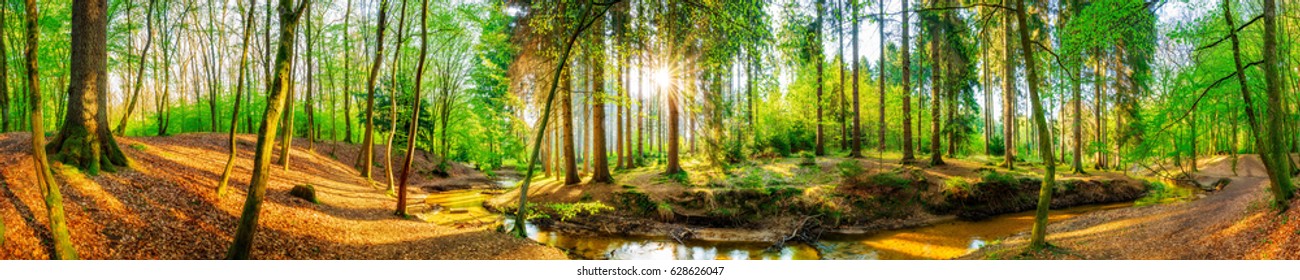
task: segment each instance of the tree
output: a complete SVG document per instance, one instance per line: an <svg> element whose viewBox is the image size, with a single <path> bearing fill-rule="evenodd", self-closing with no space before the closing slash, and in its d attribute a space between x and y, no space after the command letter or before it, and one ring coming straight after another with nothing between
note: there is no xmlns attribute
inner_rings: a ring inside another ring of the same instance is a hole
<svg viewBox="0 0 1300 280"><path fill-rule="evenodd" d="M910 107L911 85L911 76L910 43L909 15L908 4L909 0L902 0L901 46L902 76L902 113L903 155L901 159L901 163L911 163L915 161L915 157L913 153L911 121Z"/></svg>
<svg viewBox="0 0 1300 280"><path fill-rule="evenodd" d="M587 54L590 59L593 83L593 89L591 93L593 142L593 160L594 170L590 182L595 183L613 183L613 178L609 171L609 165L606 151L608 142L606 138L605 121L605 101L609 94L605 90L605 74L604 69L605 59L604 54L605 44L603 38L604 30L604 24L599 18L595 20L599 23L594 28L593 36L589 38ZM676 152L670 148L669 163L670 172L676 164ZM673 137L671 133L669 137Z"/></svg>
<svg viewBox="0 0 1300 280"><path fill-rule="evenodd" d="M1038 146L1042 155L1044 167L1044 177L1041 184L1034 225L1032 229L1030 248L1035 250L1045 248L1047 244L1045 238L1051 197L1055 182L1055 170L1056 166L1052 151L1051 133L1047 133L1048 129L1039 94L1039 80L1038 71L1029 33L1027 21L1025 0L1017 0L1016 17L1019 28L1020 46L1025 63L1031 108L1036 128L1043 133L1038 133Z"/></svg>
<svg viewBox="0 0 1300 280"><path fill-rule="evenodd" d="M259 130L251 179L247 197L245 201L233 242L226 257L228 259L248 259L251 253L254 234L256 233L262 200L264 199L269 178L270 159L274 142L274 133L278 127L281 115L285 108L285 99L288 94L291 74L289 70L293 60L297 25L305 9L311 5L310 0L302 0L295 6L291 0L279 0L280 35L276 52L274 70L273 90L268 98Z"/></svg>
<svg viewBox="0 0 1300 280"><path fill-rule="evenodd" d="M554 100L560 79L560 75L553 75L541 113L541 118L536 134L523 182L519 190L520 197L516 217L528 217L527 196L534 170L533 166L537 163L541 145L550 116L551 106ZM610 6L617 5L620 0L614 0L609 3L598 3L594 2L584 6L578 21L575 31L569 36L557 62L554 73L563 73L573 46L580 35L594 23L603 16ZM525 222L516 222L511 232L519 237L526 237ZM601 11L593 15L591 13L592 7L598 5L605 6Z"/></svg>
<svg viewBox="0 0 1300 280"><path fill-rule="evenodd" d="M815 47L817 76L816 109L815 155L820 156L825 154L823 125L823 109L824 67L824 60L821 55L823 52L823 45L819 44ZM823 26L824 24L823 16L824 12L824 0L817 0L816 5L817 20L816 27L816 42L822 42L824 30Z"/></svg>
<svg viewBox="0 0 1300 280"><path fill-rule="evenodd" d="M49 225L50 234L53 240L53 259L72 260L78 259L78 254L72 243L63 206L61 191L50 168L46 150L42 148L45 142L44 135L43 112L41 100L38 59L39 17L35 0L25 0L26 45L25 52L26 82L30 112L32 150L37 184L44 196ZM74 26L86 28L86 15L94 15L91 9L95 7L93 1L80 0L75 2L73 6ZM0 224L0 234L3 234L3 226ZM101 0L98 7L104 7ZM74 61L73 65L80 65ZM74 40L79 38L74 35Z"/></svg>
<svg viewBox="0 0 1300 280"><path fill-rule="evenodd" d="M581 179L577 171L575 149L574 145L573 114L573 107L572 100L573 96L572 81L572 71L570 70L562 73L560 88L562 88L560 102L563 126L561 132L563 147L562 151L565 171L564 184L569 185L580 183Z"/></svg>
<svg viewBox="0 0 1300 280"><path fill-rule="evenodd" d="M1281 95L1279 72L1278 67L1277 30L1276 16L1277 5L1274 0L1263 0L1264 42L1263 51L1267 101L1266 105L1267 125L1264 135L1267 140L1261 147L1269 147L1264 153L1271 153L1270 157L1264 159L1272 162L1273 164L1265 166L1272 170L1270 176L1270 190L1274 196L1273 204L1276 208L1285 209L1287 204L1294 194L1294 187L1291 181L1290 170L1291 159L1285 141L1282 128L1286 112L1282 107L1283 99Z"/></svg>
<svg viewBox="0 0 1300 280"><path fill-rule="evenodd" d="M930 102L931 117L930 158L929 163L933 166L943 165L946 163L942 159L942 154L940 141L942 132L940 126L941 113L940 111L944 76L944 66L942 57L940 54L939 46L942 41L943 37L940 33L936 19L932 19L929 26L929 31L931 36L930 43L930 53L932 66L931 73L931 91ZM938 4L937 0L934 4Z"/></svg>
<svg viewBox="0 0 1300 280"><path fill-rule="evenodd" d="M397 119L398 115L397 110L397 73L399 59L405 40L407 0L401 0L402 3L399 14L399 21L396 32L392 63L390 69L390 84L389 88L390 112L390 129L385 146L385 168L388 180L387 191L391 193L394 189L395 183L392 154L393 140L396 136L397 128Z"/></svg>
<svg viewBox="0 0 1300 280"><path fill-rule="evenodd" d="M885 22L884 18L885 14L884 4L884 0L878 0L879 13L877 19L877 23L879 28L880 42L880 57L878 62L879 80L879 86L878 103L879 107L878 134L878 145L877 150L883 152L886 148L886 132L885 113L886 107L885 102L886 74L887 64L885 58L886 53L885 49L886 47L885 40L886 34L884 28Z"/></svg>
<svg viewBox="0 0 1300 280"><path fill-rule="evenodd" d="M399 183L395 215L406 217L406 202L407 187L410 170L415 154L415 145L419 124L420 102L422 98L421 90L423 81L428 50L428 0L422 0L420 21L421 29L421 45L419 55L417 59L417 67L412 94L413 103L411 117L409 124L407 146L405 157Z"/></svg>
<svg viewBox="0 0 1300 280"><path fill-rule="evenodd" d="M108 128L107 111L107 48L106 41L107 33L106 0L76 0L72 6L72 30L70 46L70 76L66 109L62 129L46 147L56 160L84 169L88 174L97 175L100 170L115 171L117 166L125 167L129 165L128 159L120 149Z"/></svg>
<svg viewBox="0 0 1300 280"><path fill-rule="evenodd" d="M249 45L252 28L252 20L254 8L256 5L255 0L249 0L249 6L246 7L244 19L244 29L242 37L242 47L239 65L237 85L235 95L235 102L232 109L230 130L229 135L229 156L217 188L217 195L224 196L227 192L227 188L238 150L236 134L237 132L242 99L246 84L247 65Z"/></svg>
<svg viewBox="0 0 1300 280"><path fill-rule="evenodd" d="M376 35L374 59L371 68L370 74L367 80L367 100L365 112L365 129L362 143L360 151L361 163L361 176L365 177L368 182L372 180L372 175L374 152L374 111L375 95L377 90L376 86L376 82L382 62L385 31L387 27L387 10L390 2L386 0L382 0L378 12L378 22Z"/></svg>
<svg viewBox="0 0 1300 280"><path fill-rule="evenodd" d="M1003 26L1004 30L1003 43L1004 58L1002 83L1003 85L1002 93L1003 103L1002 111L1003 115L1003 128L1004 156L1003 165L1008 169L1014 169L1014 160L1016 152L1014 138L1016 126L1015 121L1016 93L1014 85L1015 75L1015 64L1013 60L1013 53L1014 49L1012 43L1015 38L1012 33L1013 29L1012 15L1008 12L1003 14Z"/></svg>
<svg viewBox="0 0 1300 280"><path fill-rule="evenodd" d="M860 115L859 90L859 64L858 31L859 27L858 20L858 0L850 0L851 11L850 15L852 26L852 47L853 53L852 58L852 78L853 96L852 109L853 113L852 136L850 151L850 157L861 157L862 137Z"/></svg>

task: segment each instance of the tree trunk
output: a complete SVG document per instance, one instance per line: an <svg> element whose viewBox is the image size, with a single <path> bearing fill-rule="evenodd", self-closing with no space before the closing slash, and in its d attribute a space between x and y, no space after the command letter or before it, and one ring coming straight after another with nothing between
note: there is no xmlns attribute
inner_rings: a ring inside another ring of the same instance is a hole
<svg viewBox="0 0 1300 280"><path fill-rule="evenodd" d="M135 111L135 103L140 99L140 89L143 89L144 77L144 57L148 56L149 48L153 42L153 0L149 0L148 7L144 13L144 29L148 30L144 32L144 48L140 48L140 65L135 71L135 85L131 94L130 102L126 102L126 111L122 116L122 120L117 123L117 129L113 129L113 134L121 135L126 132L126 121L131 119L131 112ZM9 77L7 76L0 76L1 77Z"/></svg>
<svg viewBox="0 0 1300 280"><path fill-rule="evenodd" d="M1027 25L1025 0L1017 0L1017 21L1019 25L1020 45L1025 63L1031 109L1036 127L1042 133L1038 133L1038 147L1042 154L1045 172L1040 189L1035 221L1032 231L1030 248L1034 250L1045 248L1046 244L1045 236L1047 231L1048 214L1053 187L1055 183L1055 163L1051 148L1051 133L1047 132L1047 126L1039 94L1039 80L1034 51L1031 46L1030 38Z"/></svg>
<svg viewBox="0 0 1300 280"><path fill-rule="evenodd" d="M591 179L591 183L613 183L613 179L609 171L606 134L605 125L605 101L608 93L604 91L605 85L605 72L604 68L605 60L603 53L605 46L603 39L604 29L603 23L596 23L594 35L590 39L593 47L587 52L591 61L593 85L592 98L593 162L594 171Z"/></svg>
<svg viewBox="0 0 1300 280"><path fill-rule="evenodd" d="M348 33L350 32L350 17L352 9L352 0L347 0L345 6L344 25L342 37L343 37L344 52L342 56L344 57L343 78L344 80L342 90L344 102L344 111L345 127L344 136L345 142L350 144L354 143L352 129L352 118L351 103L352 95L350 91L351 87L351 73L349 73L352 66L351 59L351 37ZM410 138L415 140L415 137Z"/></svg>
<svg viewBox="0 0 1300 280"><path fill-rule="evenodd" d="M902 1L901 45L902 75L902 129L903 138L902 143L903 154L901 160L902 163L907 164L913 163L915 160L913 149L913 140L911 124L911 93L910 48L909 43L910 37L909 22L908 1Z"/></svg>
<svg viewBox="0 0 1300 280"><path fill-rule="evenodd" d="M879 107L878 132L878 142L877 150L883 152L886 146L885 97L886 87L885 83L886 79L886 69L888 64L885 58L885 40L886 34L884 30L884 0L877 2L880 10L878 16L877 21L879 29L880 41L880 57L878 62L879 66L879 88L878 103Z"/></svg>
<svg viewBox="0 0 1300 280"><path fill-rule="evenodd" d="M405 34L406 27L405 23L407 3L406 0L401 0L402 3L399 15L399 23L397 27L395 40L397 40L393 48L393 54L392 65L390 68L390 84L389 88L390 112L390 127L389 136L385 145L385 170L387 175L388 183L387 192L392 193L395 186L395 178L393 168L392 150L393 146L393 140L396 136L397 124L397 103L396 99L397 93L397 72L399 59L401 52L401 47L405 41Z"/></svg>
<svg viewBox="0 0 1300 280"><path fill-rule="evenodd" d="M930 108L931 112L930 159L929 163L933 166L945 165L945 162L942 160L941 131L940 121L942 117L941 112L941 103L943 83L943 65L941 57L939 54L939 42L943 37L935 30L931 28L930 54L933 66L931 84Z"/></svg>
<svg viewBox="0 0 1300 280"><path fill-rule="evenodd" d="M378 17L378 22L376 34L375 49L374 57L367 83L367 99L365 115L365 128L360 152L361 170L361 176L365 177L368 182L372 181L372 174L374 163L374 110L376 89L376 82L382 62L382 56L384 44L383 40L387 26L387 9L390 1L381 1L377 17Z"/></svg>
<svg viewBox="0 0 1300 280"><path fill-rule="evenodd" d="M817 55L813 56L816 60L817 82L816 101L816 120L815 143L814 152L816 156L820 156L825 155L824 143L823 112L824 71L824 60L821 55L823 52L821 43L823 35L823 26L824 0L817 0L816 4L817 18L816 28L817 44L815 47ZM723 108L715 108L720 110Z"/></svg>
<svg viewBox="0 0 1300 280"><path fill-rule="evenodd" d="M227 186L233 170L234 164L238 150L236 134L240 113L241 106L240 106L246 84L245 76L247 71L247 62L250 36L252 27L251 20L255 4L255 0L249 0L249 5L245 14L244 20L245 24L242 39L242 48L240 58L235 100L231 117L232 121L229 134L229 155L217 188L217 195L224 197L227 193Z"/></svg>
<svg viewBox="0 0 1300 280"><path fill-rule="evenodd" d="M1280 82L1278 67L1276 8L1275 0L1264 0L1263 6L1264 32L1264 46L1263 50L1267 100L1266 104L1267 126L1265 136L1267 140L1268 151L1271 155L1272 166L1267 166L1272 169L1270 189L1274 196L1274 207L1280 209L1285 209L1289 201L1294 195L1294 187L1291 181L1290 165L1292 162L1284 141L1283 133L1284 111L1281 105L1284 101L1280 91Z"/></svg>
<svg viewBox="0 0 1300 280"><path fill-rule="evenodd" d="M850 157L861 157L862 137L860 117L859 78L859 53L858 40L859 36L858 15L858 5L857 0L851 0L850 4L851 8L850 16L852 24L851 30L852 38L852 85L853 89L852 96L853 101L852 104L853 119L852 128L852 138L850 150Z"/></svg>
<svg viewBox="0 0 1300 280"><path fill-rule="evenodd" d="M111 172L116 170L115 166L128 166L129 162L118 146L113 136L108 130L107 111L107 50L106 39L107 33L106 0L76 0L72 6L72 19L70 57L70 82L68 86L67 110L65 114L62 129L46 147L47 152L52 153L54 159L83 169L92 176L97 175L101 168Z"/></svg>
<svg viewBox="0 0 1300 280"><path fill-rule="evenodd" d="M305 8L310 5L310 0L304 0L294 9L290 0L279 0L280 23L280 34L275 63L275 78L272 91L259 129L257 145L249 190L234 238L234 242L228 252L226 259L249 259L252 250L253 238L257 227L261 204L266 194L266 188L270 175L269 167L274 137L285 103L289 91L290 65L293 62L297 23Z"/></svg>
<svg viewBox="0 0 1300 280"><path fill-rule="evenodd" d="M26 40L25 59L27 71L26 79L30 114L32 150L37 184L44 197L51 238L53 242L53 259L70 260L78 259L78 254L72 243L63 206L62 195L57 182L51 171L46 151L42 148L44 144L44 128L38 64L38 40L39 34L38 17L35 0L26 0ZM74 26L74 40L81 39L77 35L86 36L85 29L93 29L97 20L101 28L103 21L104 2L76 1L73 6ZM85 46L79 47L74 43L74 55L85 51ZM74 60L73 66L82 66L86 64ZM87 70L73 67L74 70ZM85 19L89 15L92 19ZM0 230L0 236L4 231Z"/></svg>
<svg viewBox="0 0 1300 280"><path fill-rule="evenodd" d="M1013 54L1014 50L1012 42L1014 40L1012 16L1009 11L1003 15L1003 21L1004 35L1003 42L1004 47L1003 84L1002 94L1003 100L1003 112L1004 160L1003 165L1010 170L1014 170L1014 161L1016 152L1016 148L1014 140L1016 125L1015 114L1016 100L1016 94L1014 85L1015 75L1015 64L1013 58Z"/></svg>
<svg viewBox="0 0 1300 280"><path fill-rule="evenodd" d="M572 70L561 73L560 91L562 95L560 100L562 124L561 132L563 147L562 153L564 158L565 176L564 181L565 185L570 185L580 183L581 179L577 171L573 122L572 91Z"/></svg>

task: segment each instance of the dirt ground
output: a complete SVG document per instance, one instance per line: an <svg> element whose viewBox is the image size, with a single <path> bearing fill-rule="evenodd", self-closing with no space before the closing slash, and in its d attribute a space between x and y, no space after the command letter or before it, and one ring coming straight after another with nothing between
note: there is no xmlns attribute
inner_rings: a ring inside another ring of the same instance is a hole
<svg viewBox="0 0 1300 280"><path fill-rule="evenodd" d="M1226 177L1233 181L1222 190L1190 202L1118 209L1091 213L1049 225L1047 239L1056 249L1030 254L1023 254L1029 234L1023 233L969 255L966 258L982 259L1026 258L1035 259L1300 259L1300 220L1300 201L1293 201L1289 211L1279 214L1268 205L1267 179L1265 171L1257 156L1243 156L1240 160L1236 176L1232 173L1230 157L1218 157L1207 160L1197 177L1203 181Z"/></svg>
<svg viewBox="0 0 1300 280"><path fill-rule="evenodd" d="M253 156L254 135L241 135L231 194L223 198L214 192L227 156L226 134L186 134L167 137L118 137L118 142L135 164L128 170L91 177L57 163L53 164L63 192L73 243L83 259L222 259L231 241L243 204ZM358 150L354 144L317 144L314 151L307 151L307 140L294 140L290 171L274 165L252 255L259 259L565 259L561 251L483 229L445 227L392 215L396 200L386 194L386 176L382 167L375 168L375 184L367 183L351 165ZM0 248L0 259L49 259L51 247L42 195L34 185L30 138L26 133L0 133L0 216L6 225L5 242ZM432 189L451 188L484 182L483 176L464 166L453 167L450 179L427 179L431 165L425 157L416 157L410 212L424 211L423 195ZM314 184L321 204L313 204L288 195L288 190L295 184ZM383 161L383 146L377 146L377 161ZM395 161L403 156L398 151Z"/></svg>

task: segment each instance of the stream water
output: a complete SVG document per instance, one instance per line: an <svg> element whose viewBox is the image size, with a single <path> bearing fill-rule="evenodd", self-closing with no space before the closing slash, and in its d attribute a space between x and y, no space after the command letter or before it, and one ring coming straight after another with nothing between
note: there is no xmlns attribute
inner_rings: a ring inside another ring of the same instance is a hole
<svg viewBox="0 0 1300 280"><path fill-rule="evenodd" d="M525 225L528 237L541 243L567 250L572 257L585 259L646 260L674 259L687 260L773 259L792 260L821 259L948 259L960 257L988 244L1029 229L1033 222L1033 212L1025 212L997 216L983 221L967 221L951 220L926 226L861 235L826 236L815 244L793 243L781 248L771 248L770 243L724 242L704 242L690 241L683 243L664 238L576 235L547 230L531 224ZM512 217L492 213L483 208L482 202L500 192L491 190L457 190L432 194L425 200L432 205L441 205L443 210L424 217L428 221L443 224L466 224L489 225L500 223L509 229L515 221ZM1094 211L1130 207L1131 203L1084 206L1051 211L1050 221L1059 221ZM500 182L505 186L514 186L512 182Z"/></svg>

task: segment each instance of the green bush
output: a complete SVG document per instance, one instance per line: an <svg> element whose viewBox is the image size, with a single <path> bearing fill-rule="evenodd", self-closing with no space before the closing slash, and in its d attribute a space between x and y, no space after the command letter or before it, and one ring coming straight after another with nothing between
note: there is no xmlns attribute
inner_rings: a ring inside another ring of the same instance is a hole
<svg viewBox="0 0 1300 280"><path fill-rule="evenodd" d="M847 178L854 177L861 174L864 170L860 164L855 160L849 159L840 162L835 165L836 170L839 172L842 177Z"/></svg>
<svg viewBox="0 0 1300 280"><path fill-rule="evenodd" d="M981 179L983 183L1004 186L1012 186L1018 184L1019 180L1013 175L1009 173L1005 173L990 170L982 172Z"/></svg>
<svg viewBox="0 0 1300 280"><path fill-rule="evenodd" d="M802 151L797 154L801 160L799 163L800 166L816 166L816 161L815 154L811 152L807 151Z"/></svg>
<svg viewBox="0 0 1300 280"><path fill-rule="evenodd" d="M1172 187L1163 182L1155 181L1146 181L1145 184L1148 190L1147 195L1135 201L1135 206L1144 206L1169 203L1178 202L1189 200L1194 196L1193 190L1186 188Z"/></svg>
<svg viewBox="0 0 1300 280"><path fill-rule="evenodd" d="M611 210L614 208L599 202L581 202L577 203L552 203L547 206L558 215L561 222L578 216L579 215L595 215L602 211Z"/></svg>
<svg viewBox="0 0 1300 280"><path fill-rule="evenodd" d="M967 196L975 192L974 184L963 178L957 177L951 177L945 181L943 190L946 194L954 196Z"/></svg>

